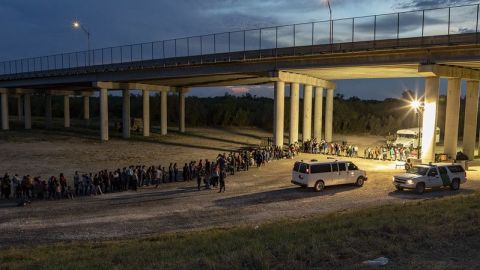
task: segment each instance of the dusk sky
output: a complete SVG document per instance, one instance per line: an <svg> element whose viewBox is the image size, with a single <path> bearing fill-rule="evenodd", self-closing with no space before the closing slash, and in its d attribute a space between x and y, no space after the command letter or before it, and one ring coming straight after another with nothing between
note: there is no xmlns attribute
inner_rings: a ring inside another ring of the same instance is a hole
<svg viewBox="0 0 480 270"><path fill-rule="evenodd" d="M73 29L71 25L74 20L79 20L92 33L92 48L98 48L153 41L204 34L294 23L318 21L328 19L328 9L321 0L177 0L173 1L161 0L84 0L80 1L66 0L0 0L0 34L2 38L0 45L0 61L85 50L87 45L85 34L80 31ZM342 18L378 14L434 7L444 7L454 5L475 4L480 1L465 0L332 0L333 18ZM406 89L422 89L423 83L421 79L390 79L386 80L361 80L337 81L338 92L347 96L356 96L367 99L383 99L387 97L398 97ZM222 95L226 92L241 94L247 92L260 96L273 96L272 88L268 86L246 87L196 89L190 94L202 96ZM443 92L446 86L442 83Z"/></svg>

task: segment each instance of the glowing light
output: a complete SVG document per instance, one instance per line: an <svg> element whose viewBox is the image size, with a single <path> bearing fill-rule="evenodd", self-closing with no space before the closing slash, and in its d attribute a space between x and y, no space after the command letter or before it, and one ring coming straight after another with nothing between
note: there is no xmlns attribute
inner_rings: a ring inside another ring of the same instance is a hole
<svg viewBox="0 0 480 270"><path fill-rule="evenodd" d="M416 110L418 110L421 106L421 102L418 100L415 100L411 101L411 107Z"/></svg>
<svg viewBox="0 0 480 270"><path fill-rule="evenodd" d="M75 20L72 24L73 27L76 28L80 28L80 22L76 21Z"/></svg>

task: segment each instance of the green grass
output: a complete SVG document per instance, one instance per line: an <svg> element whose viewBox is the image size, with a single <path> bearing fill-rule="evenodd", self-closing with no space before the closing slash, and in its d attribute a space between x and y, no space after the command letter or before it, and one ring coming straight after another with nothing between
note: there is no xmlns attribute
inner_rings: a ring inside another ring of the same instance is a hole
<svg viewBox="0 0 480 270"><path fill-rule="evenodd" d="M386 256L391 260L387 268L394 269L428 269L473 268L478 267L478 256L480 252L480 192L472 195L437 199L356 210L299 220L287 220L261 225L256 230L254 226L246 226L224 229L215 229L198 232L169 234L116 241L86 242L73 242L0 250L1 269L184 269L265 269L346 268L355 269L362 268L362 261L380 256Z"/></svg>

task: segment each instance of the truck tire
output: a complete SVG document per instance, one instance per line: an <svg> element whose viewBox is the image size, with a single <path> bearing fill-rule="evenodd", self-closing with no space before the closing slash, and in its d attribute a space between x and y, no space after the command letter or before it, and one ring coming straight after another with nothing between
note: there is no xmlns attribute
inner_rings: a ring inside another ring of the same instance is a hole
<svg viewBox="0 0 480 270"><path fill-rule="evenodd" d="M420 194L420 195L424 193L425 189L425 183L418 183L415 188L415 192L418 194Z"/></svg>
<svg viewBox="0 0 480 270"><path fill-rule="evenodd" d="M450 188L453 190L459 190L460 186L460 180L458 179L453 179L452 184L451 182Z"/></svg>
<svg viewBox="0 0 480 270"><path fill-rule="evenodd" d="M314 186L314 190L317 192L318 192L324 189L325 185L323 181L322 180L318 180L315 184Z"/></svg>
<svg viewBox="0 0 480 270"><path fill-rule="evenodd" d="M358 177L358 178L355 184L357 187L362 187L364 183L364 178L365 177L362 176Z"/></svg>

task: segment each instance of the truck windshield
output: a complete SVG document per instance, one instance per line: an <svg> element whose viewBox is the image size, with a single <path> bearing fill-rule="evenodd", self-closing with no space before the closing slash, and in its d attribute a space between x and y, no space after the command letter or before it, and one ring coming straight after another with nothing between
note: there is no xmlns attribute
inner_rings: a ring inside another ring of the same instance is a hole
<svg viewBox="0 0 480 270"><path fill-rule="evenodd" d="M426 167L421 167L415 166L411 168L407 171L407 172L411 174L423 175L423 176L427 174L428 170L428 168Z"/></svg>
<svg viewBox="0 0 480 270"><path fill-rule="evenodd" d="M414 134L397 134L397 138L400 139L415 139L418 137Z"/></svg>

